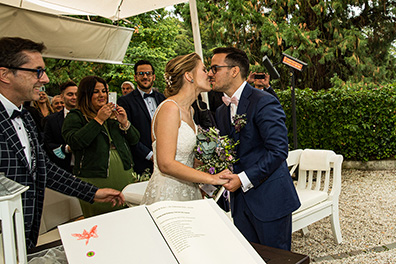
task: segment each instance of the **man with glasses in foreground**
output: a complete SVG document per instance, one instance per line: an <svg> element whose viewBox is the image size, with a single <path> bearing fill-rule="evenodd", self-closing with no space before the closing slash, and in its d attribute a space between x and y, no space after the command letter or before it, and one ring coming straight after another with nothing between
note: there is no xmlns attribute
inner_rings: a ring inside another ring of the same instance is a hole
<svg viewBox="0 0 396 264"><path fill-rule="evenodd" d="M246 81L249 69L249 59L244 51L231 47L229 48L218 48L214 50L209 73L213 90L224 93L223 104L216 111L216 118L218 127L222 135L230 135L235 141L239 140L237 155L238 162L234 164L233 174L220 176L230 181L222 186L231 192L231 211L234 223L248 241L287 250L291 249L292 212L299 208L300 203L286 164L286 159L288 155L288 144L287 129L285 123L285 114L279 102L276 98L253 87ZM233 118L238 119L237 123L244 124L240 126L234 125Z"/></svg>
<svg viewBox="0 0 396 264"><path fill-rule="evenodd" d="M0 172L4 172L5 176L14 181L29 187L27 191L22 194L22 201L25 229L26 245L28 249L35 247L38 238L45 190L46 187L65 194L76 197L88 202L99 202L124 203L123 195L119 191L105 188L101 189L80 180L51 162L46 155L39 140L37 129L31 115L22 106L24 101L38 100L40 88L50 81L45 71L45 66L41 53L45 48L44 44L21 38L0 38Z"/></svg>
<svg viewBox="0 0 396 264"><path fill-rule="evenodd" d="M139 60L134 66L135 75L134 78L137 84L137 88L128 94L119 98L117 103L124 108L132 125L140 132L140 141L132 150L135 162L134 169L138 174L143 174L148 167L151 174L153 170L153 158L151 134L151 121L158 105L165 99L164 95L154 90L153 86L155 79L155 70L152 64L146 60Z"/></svg>

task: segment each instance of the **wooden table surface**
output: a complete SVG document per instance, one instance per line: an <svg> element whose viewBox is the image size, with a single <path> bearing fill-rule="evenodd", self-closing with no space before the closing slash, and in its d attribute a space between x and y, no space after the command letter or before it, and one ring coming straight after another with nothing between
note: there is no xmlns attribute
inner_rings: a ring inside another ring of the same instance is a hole
<svg viewBox="0 0 396 264"><path fill-rule="evenodd" d="M254 243L251 243L251 244L267 264L284 264L288 263L299 264L306 264L310 263L310 259L309 256L296 253L280 249L270 247Z"/></svg>

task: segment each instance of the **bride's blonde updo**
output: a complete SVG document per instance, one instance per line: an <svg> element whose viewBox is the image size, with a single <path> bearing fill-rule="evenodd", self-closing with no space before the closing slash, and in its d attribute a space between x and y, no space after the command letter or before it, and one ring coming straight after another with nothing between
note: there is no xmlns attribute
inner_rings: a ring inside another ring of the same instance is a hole
<svg viewBox="0 0 396 264"><path fill-rule="evenodd" d="M170 60L167 64L165 68L164 78L166 83L166 87L164 91L164 96L168 97L172 96L178 93L184 83L184 74L187 72L191 72L197 65L197 63L201 60L200 56L196 53L190 53L190 54L178 56Z"/></svg>

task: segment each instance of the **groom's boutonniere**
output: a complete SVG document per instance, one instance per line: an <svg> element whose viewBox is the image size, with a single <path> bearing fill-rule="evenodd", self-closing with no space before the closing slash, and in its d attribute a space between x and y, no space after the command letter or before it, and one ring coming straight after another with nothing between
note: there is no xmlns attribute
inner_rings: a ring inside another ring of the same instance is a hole
<svg viewBox="0 0 396 264"><path fill-rule="evenodd" d="M247 123L247 119L246 114L235 114L232 121L232 126L233 124L237 133L241 131L245 126Z"/></svg>

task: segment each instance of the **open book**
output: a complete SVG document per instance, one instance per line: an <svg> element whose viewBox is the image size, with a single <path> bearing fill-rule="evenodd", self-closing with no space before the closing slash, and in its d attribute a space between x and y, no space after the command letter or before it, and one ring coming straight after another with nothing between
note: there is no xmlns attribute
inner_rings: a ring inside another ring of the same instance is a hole
<svg viewBox="0 0 396 264"><path fill-rule="evenodd" d="M182 264L223 263L231 264L250 263L265 263L262 259L212 199L183 202L169 201L159 202L148 206L144 205L126 209L66 224L58 227L69 264L93 263L97 264L104 263L129 263L150 264L154 263L169 264L178 263Z"/></svg>

